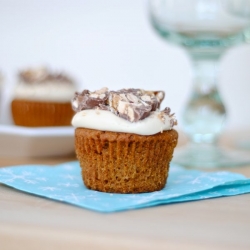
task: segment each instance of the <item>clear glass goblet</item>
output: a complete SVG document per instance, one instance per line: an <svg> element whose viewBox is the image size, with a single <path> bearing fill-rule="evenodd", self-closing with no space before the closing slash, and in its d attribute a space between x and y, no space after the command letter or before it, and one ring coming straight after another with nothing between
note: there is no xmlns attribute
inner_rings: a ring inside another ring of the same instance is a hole
<svg viewBox="0 0 250 250"><path fill-rule="evenodd" d="M218 139L223 129L226 118L226 109L218 90L218 64L222 55L231 47L250 39L250 0L149 0L149 8L150 20L154 28L163 38L184 48L190 57L193 65L193 89L189 100L184 110L183 119L183 129L189 138L190 143L176 151L173 161L188 167L226 167L242 165L250 163L250 157L242 152L230 151L218 145Z"/></svg>

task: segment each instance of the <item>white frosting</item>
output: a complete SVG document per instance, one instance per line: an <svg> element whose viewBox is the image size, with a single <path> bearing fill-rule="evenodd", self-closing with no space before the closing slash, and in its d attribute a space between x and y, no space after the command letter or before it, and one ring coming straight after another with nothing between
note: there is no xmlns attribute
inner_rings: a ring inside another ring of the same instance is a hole
<svg viewBox="0 0 250 250"><path fill-rule="evenodd" d="M70 102L73 97L76 90L74 84L63 83L56 81L48 81L48 82L41 84L30 84L22 82L18 83L15 88L14 91L14 95L13 97L17 99L23 99L37 101L43 101L64 102Z"/></svg>
<svg viewBox="0 0 250 250"><path fill-rule="evenodd" d="M142 135L152 135L163 131L172 129L170 121L174 117L169 117L168 115L164 115L164 121L159 117L161 112L159 111L155 111L151 112L150 116L142 120L133 123L126 120L117 116L110 111L100 110L94 110L86 110L79 112L75 114L72 120L72 124L75 128L78 127L93 129L104 131L123 132L128 133L132 133Z"/></svg>

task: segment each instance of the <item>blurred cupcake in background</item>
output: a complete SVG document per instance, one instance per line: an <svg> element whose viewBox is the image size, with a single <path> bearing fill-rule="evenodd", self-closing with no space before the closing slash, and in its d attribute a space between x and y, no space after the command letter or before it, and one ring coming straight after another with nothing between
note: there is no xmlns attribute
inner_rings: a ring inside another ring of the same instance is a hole
<svg viewBox="0 0 250 250"><path fill-rule="evenodd" d="M15 125L31 127L58 126L68 126L71 124L71 120L74 114L71 107L71 100L76 90L76 85L73 79L64 73L53 72L47 68L43 67L31 68L20 71L18 75L18 81L14 89L11 104L11 110L13 121Z"/></svg>

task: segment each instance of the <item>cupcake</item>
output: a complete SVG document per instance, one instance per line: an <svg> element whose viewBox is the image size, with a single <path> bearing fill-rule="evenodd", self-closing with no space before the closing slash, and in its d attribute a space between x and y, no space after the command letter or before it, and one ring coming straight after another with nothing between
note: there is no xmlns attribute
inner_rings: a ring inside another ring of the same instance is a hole
<svg viewBox="0 0 250 250"><path fill-rule="evenodd" d="M20 72L18 76L18 82L14 89L13 98L11 102L11 110L13 121L15 125L31 127L58 126L70 126L74 113L71 107L71 100L74 95L76 89L73 80L64 74L51 72L45 68L37 68L35 69L29 69Z"/></svg>
<svg viewBox="0 0 250 250"><path fill-rule="evenodd" d="M177 143L178 133L173 128L177 123L173 113L172 115L169 107L159 111L160 104L164 96L164 92L160 91L147 91L139 89L124 89L116 91L110 91L106 88L103 89L93 92L85 90L81 93L76 92L72 102L73 109L76 113L72 120L72 124L75 128L75 149L82 171L82 178L86 187L90 189L104 192L121 193L137 193L157 191L163 189L167 180L170 162L172 158L174 149Z"/></svg>

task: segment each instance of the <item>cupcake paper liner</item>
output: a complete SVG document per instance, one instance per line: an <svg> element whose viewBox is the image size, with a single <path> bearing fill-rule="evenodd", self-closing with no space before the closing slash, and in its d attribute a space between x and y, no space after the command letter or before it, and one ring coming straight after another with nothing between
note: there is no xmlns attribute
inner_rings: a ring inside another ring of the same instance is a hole
<svg viewBox="0 0 250 250"><path fill-rule="evenodd" d="M91 189L105 192L124 193L133 193L150 192L160 190L165 186L168 175L169 168L169 164L172 158L174 149L177 143L178 133L174 130L165 131L156 135L144 136L135 134L101 131L82 128L75 129L75 141L76 153L82 169L82 177L85 185Z"/></svg>
<svg viewBox="0 0 250 250"><path fill-rule="evenodd" d="M71 120L74 114L70 102L65 103L49 102L43 102L23 100L13 100L11 104L11 109L12 113L13 121L15 125L31 127L55 126L68 126L71 124Z"/></svg>

